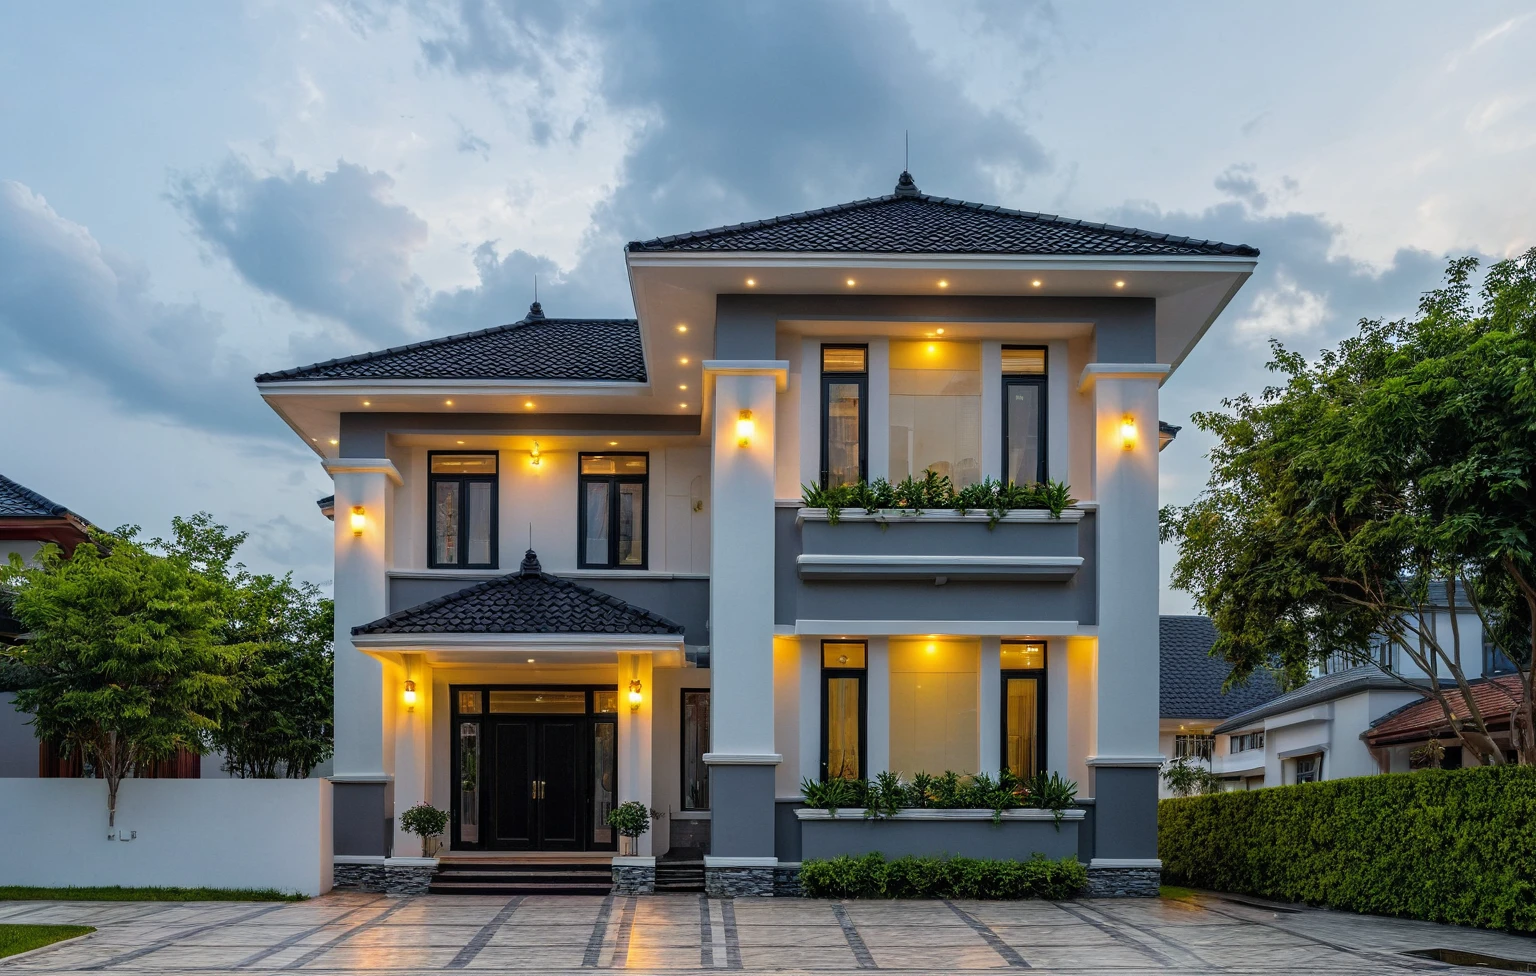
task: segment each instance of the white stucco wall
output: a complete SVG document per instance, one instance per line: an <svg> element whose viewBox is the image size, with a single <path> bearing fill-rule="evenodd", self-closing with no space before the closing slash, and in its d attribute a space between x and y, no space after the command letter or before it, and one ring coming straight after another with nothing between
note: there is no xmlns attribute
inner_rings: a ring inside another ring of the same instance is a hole
<svg viewBox="0 0 1536 976"><path fill-rule="evenodd" d="M318 895L330 889L332 874L332 787L328 780L125 780L118 796L117 834L136 837L126 841L109 838L107 823L107 787L101 779L0 779L0 835L10 838L0 877L7 884L38 886L154 886L276 889Z"/></svg>

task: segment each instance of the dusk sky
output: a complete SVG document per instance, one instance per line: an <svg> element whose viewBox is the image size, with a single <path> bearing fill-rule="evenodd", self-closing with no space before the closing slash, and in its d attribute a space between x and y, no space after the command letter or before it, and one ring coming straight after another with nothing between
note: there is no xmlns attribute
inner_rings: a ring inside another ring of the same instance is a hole
<svg viewBox="0 0 1536 976"><path fill-rule="evenodd" d="M1189 414L1264 385L1271 336L1310 353L1350 332L1359 318L1407 315L1453 255L1513 256L1536 242L1536 7L1511 3L1208 4L961 2L826 3L304 2L253 0L249 3L7 4L0 16L0 406L0 471L105 527L134 522L163 534L171 516L204 510L252 535L245 561L329 585L330 529L313 502L332 490L318 460L256 395L255 373L521 319L537 272L549 315L632 316L622 243L890 193L910 131L912 175L925 193L1259 246L1260 269L1163 390L1161 417L1186 429L1162 457L1162 501L1187 502L1205 481L1207 441L1189 426ZM1188 611L1188 596L1164 588L1164 611Z"/></svg>

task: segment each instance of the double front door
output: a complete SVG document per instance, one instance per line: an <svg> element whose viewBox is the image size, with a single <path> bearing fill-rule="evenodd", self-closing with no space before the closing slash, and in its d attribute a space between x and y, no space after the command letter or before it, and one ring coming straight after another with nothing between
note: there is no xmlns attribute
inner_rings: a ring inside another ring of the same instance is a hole
<svg viewBox="0 0 1536 976"><path fill-rule="evenodd" d="M508 849L549 850L580 850L586 825L585 792L578 771L586 767L583 745L588 722L583 717L532 717L491 721L494 764L491 826L493 846Z"/></svg>

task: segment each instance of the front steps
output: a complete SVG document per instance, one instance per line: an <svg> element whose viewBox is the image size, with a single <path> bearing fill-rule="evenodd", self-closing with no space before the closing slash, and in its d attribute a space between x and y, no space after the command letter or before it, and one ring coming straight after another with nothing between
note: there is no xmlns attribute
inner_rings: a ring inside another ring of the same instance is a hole
<svg viewBox="0 0 1536 976"><path fill-rule="evenodd" d="M529 895L592 895L605 896L613 892L612 869L608 860L562 860L551 858L527 859L443 858L427 891L432 894Z"/></svg>

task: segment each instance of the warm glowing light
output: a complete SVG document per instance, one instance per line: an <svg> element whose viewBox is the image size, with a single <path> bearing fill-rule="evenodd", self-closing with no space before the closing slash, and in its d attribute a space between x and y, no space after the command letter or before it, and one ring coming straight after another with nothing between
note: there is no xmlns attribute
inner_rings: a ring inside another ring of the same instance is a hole
<svg viewBox="0 0 1536 976"><path fill-rule="evenodd" d="M937 350L937 345L931 343L927 345L926 350L929 355L935 354Z"/></svg>
<svg viewBox="0 0 1536 976"><path fill-rule="evenodd" d="M936 644L930 643L925 646L926 653L931 654L936 654L937 650Z"/></svg>
<svg viewBox="0 0 1536 976"><path fill-rule="evenodd" d="M532 444L530 452L531 464L537 467L541 462L541 452L539 443L535 440Z"/></svg>
<svg viewBox="0 0 1536 976"><path fill-rule="evenodd" d="M689 405L685 402L679 404L679 407L683 409L687 409Z"/></svg>
<svg viewBox="0 0 1536 976"><path fill-rule="evenodd" d="M679 384L679 390L686 391L688 388L687 384Z"/></svg>
<svg viewBox="0 0 1536 976"><path fill-rule="evenodd" d="M333 438L329 440L329 443L334 446L338 445L339 441Z"/></svg>
<svg viewBox="0 0 1536 976"><path fill-rule="evenodd" d="M414 680L407 679L404 683L403 700L409 710L413 710L417 700L417 692Z"/></svg>
<svg viewBox="0 0 1536 976"><path fill-rule="evenodd" d="M608 446L618 446L619 442L617 441L610 441Z"/></svg>
<svg viewBox="0 0 1536 976"><path fill-rule="evenodd" d="M632 711L636 711L639 709L643 699L642 692L642 683L638 678L630 680L628 688L628 700Z"/></svg>
<svg viewBox="0 0 1536 976"><path fill-rule="evenodd" d="M1037 279L1031 282L1032 286L1037 288L1042 286L1043 282Z"/></svg>
<svg viewBox="0 0 1536 976"><path fill-rule="evenodd" d="M371 406L371 401L365 400L363 402L363 406L367 407Z"/></svg>
<svg viewBox="0 0 1536 976"><path fill-rule="evenodd" d="M1136 445L1138 434L1136 421L1132 415L1126 414L1122 420L1120 426L1120 436L1124 450L1132 450Z"/></svg>
<svg viewBox="0 0 1536 976"><path fill-rule="evenodd" d="M690 361L688 357L681 357L679 362L683 365L687 365Z"/></svg>
<svg viewBox="0 0 1536 976"><path fill-rule="evenodd" d="M466 442L463 440L458 440L455 442L459 445L464 445Z"/></svg>
<svg viewBox="0 0 1536 976"><path fill-rule="evenodd" d="M535 659L533 658L529 658L528 660L527 658L527 663L531 664L535 663Z"/></svg>
<svg viewBox="0 0 1536 976"><path fill-rule="evenodd" d="M736 433L738 446L743 447L749 446L755 427L751 411L743 408L739 413L736 423Z"/></svg>
<svg viewBox="0 0 1536 976"><path fill-rule="evenodd" d="M686 324L679 324L676 328L679 333L685 333L689 330Z"/></svg>
<svg viewBox="0 0 1536 976"><path fill-rule="evenodd" d="M1118 280L1113 284L1117 288L1124 288L1126 283L1122 280Z"/></svg>
<svg viewBox="0 0 1536 976"><path fill-rule="evenodd" d="M748 278L745 283L749 287L755 287L757 283L754 278Z"/></svg>
<svg viewBox="0 0 1536 976"><path fill-rule="evenodd" d="M943 335L945 331L944 328L938 328L935 332L939 335Z"/></svg>
<svg viewBox="0 0 1536 976"><path fill-rule="evenodd" d="M940 279L937 284L940 289L949 287L949 281Z"/></svg>
<svg viewBox="0 0 1536 976"><path fill-rule="evenodd" d="M850 278L846 280L846 286L852 287L856 285L855 279Z"/></svg>
<svg viewBox="0 0 1536 976"><path fill-rule="evenodd" d="M316 438L312 437L311 440L313 442L317 442L318 438Z"/></svg>
<svg viewBox="0 0 1536 976"><path fill-rule="evenodd" d="M445 405L450 407L453 406L453 400L449 399L445 401Z"/></svg>
<svg viewBox="0 0 1536 976"><path fill-rule="evenodd" d="M365 509L361 506L355 506L351 508L350 519L350 526L354 536L360 536L363 532L366 526L366 518Z"/></svg>

